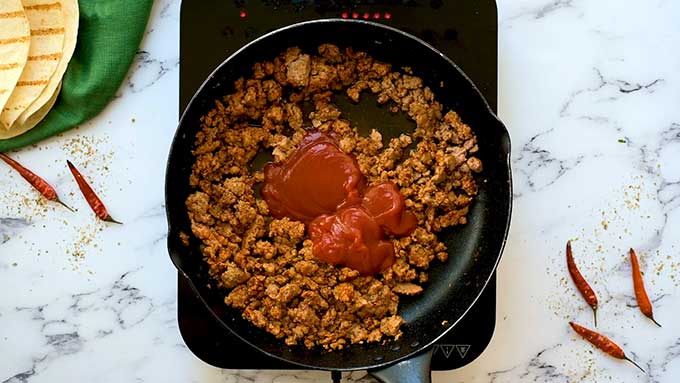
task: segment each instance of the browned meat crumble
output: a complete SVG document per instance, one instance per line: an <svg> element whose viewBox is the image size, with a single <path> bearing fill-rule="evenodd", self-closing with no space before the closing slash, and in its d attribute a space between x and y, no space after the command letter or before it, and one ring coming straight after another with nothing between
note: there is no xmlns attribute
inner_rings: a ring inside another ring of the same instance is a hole
<svg viewBox="0 0 680 383"><path fill-rule="evenodd" d="M387 337L399 338L403 320L398 314L399 294L414 295L421 293L428 279L427 269L434 258L444 263L448 256L446 246L438 240L436 233L447 227L466 223L466 215L477 191L473 173L483 170L480 160L472 156L478 149L473 131L452 111L443 112L432 91L407 68L400 72L364 53L325 44L318 47L318 55L304 54L299 48L290 48L271 61L254 64L251 78L235 81L235 92L216 102L215 108L202 118L193 153L196 159L190 179L194 191L186 202L194 236L200 240L202 253L212 276L225 291L227 304L241 310L244 318L290 345L321 346L327 349L340 349L351 343L375 342ZM261 151L270 151L276 161L287 159L310 127L323 132L332 132L339 137L342 150L355 156L369 183L392 181L398 185L409 209L417 215L418 227L410 236L393 240L397 258L393 266L376 276L361 276L354 270L322 263L315 258L303 222L270 218L267 205L257 194L257 185L263 181L263 172L253 170L252 161ZM385 141L376 129L364 137L342 116L342 111L333 103L334 93L342 91L357 102L364 91L376 94L379 104L388 104L392 111L406 113L416 124L415 132ZM306 116L302 113L302 101L313 102L314 110Z"/></svg>

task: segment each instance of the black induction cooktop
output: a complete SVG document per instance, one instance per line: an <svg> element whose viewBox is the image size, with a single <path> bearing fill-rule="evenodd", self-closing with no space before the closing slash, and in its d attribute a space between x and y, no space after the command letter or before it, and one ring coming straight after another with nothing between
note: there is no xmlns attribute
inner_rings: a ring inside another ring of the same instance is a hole
<svg viewBox="0 0 680 383"><path fill-rule="evenodd" d="M322 18L347 18L364 19L386 24L413 34L433 45L453 60L476 84L493 110L497 110L497 13L495 0L464 1L460 0L399 1L393 0L339 1L312 1L306 0L270 1L185 0L181 3L180 30L180 112L184 110L191 97L216 66L246 43L268 32L293 23ZM187 281L180 275L178 279L178 318L180 331L188 348L203 361L217 367L229 369L300 369L295 366L263 354L241 341L218 323L195 295ZM436 344L432 364L432 370L450 370L464 366L479 356L489 343L495 327L496 285L494 275L479 299L462 320Z"/></svg>

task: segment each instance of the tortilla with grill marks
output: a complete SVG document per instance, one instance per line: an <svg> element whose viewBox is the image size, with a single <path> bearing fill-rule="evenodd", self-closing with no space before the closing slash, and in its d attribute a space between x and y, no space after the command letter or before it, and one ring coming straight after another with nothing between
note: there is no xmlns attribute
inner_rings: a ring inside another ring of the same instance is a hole
<svg viewBox="0 0 680 383"><path fill-rule="evenodd" d="M8 139L23 134L34 127L44 119L56 102L61 87L61 83L57 83L57 88L50 99L38 110L34 113L24 122L16 121L9 130L0 129L0 139Z"/></svg>
<svg viewBox="0 0 680 383"><path fill-rule="evenodd" d="M62 78L73 55L76 46L79 23L79 9L77 0L60 0L64 17L64 25L65 31L63 49L57 58L60 60L58 65L48 84L39 96L20 116L17 121L24 125L28 118L38 111L51 97L61 83ZM42 56L32 56L30 59L40 60L49 59L46 54Z"/></svg>
<svg viewBox="0 0 680 383"><path fill-rule="evenodd" d="M17 83L26 64L30 42L30 27L27 17L20 0L0 0L0 111L4 107Z"/></svg>
<svg viewBox="0 0 680 383"><path fill-rule="evenodd" d="M50 79L57 69L60 60L64 42L64 16L60 2L55 0L21 0L30 26L30 44L27 61L12 93L6 103L0 115L0 124L8 130L19 117L40 95L49 83ZM39 60L31 59L37 57L51 57L56 54L58 58Z"/></svg>

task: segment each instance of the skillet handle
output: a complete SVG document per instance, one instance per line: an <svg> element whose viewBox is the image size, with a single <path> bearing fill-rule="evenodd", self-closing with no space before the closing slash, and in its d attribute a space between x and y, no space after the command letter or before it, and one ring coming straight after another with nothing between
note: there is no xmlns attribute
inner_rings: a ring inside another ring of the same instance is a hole
<svg viewBox="0 0 680 383"><path fill-rule="evenodd" d="M383 383L431 383L431 361L433 353L432 347L424 352L411 358L389 366L380 369L368 370L369 374L376 378Z"/></svg>

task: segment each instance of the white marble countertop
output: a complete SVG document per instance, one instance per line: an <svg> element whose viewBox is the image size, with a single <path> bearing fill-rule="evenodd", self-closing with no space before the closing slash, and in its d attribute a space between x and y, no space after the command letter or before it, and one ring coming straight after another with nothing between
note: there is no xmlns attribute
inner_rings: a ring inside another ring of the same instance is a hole
<svg viewBox="0 0 680 383"><path fill-rule="evenodd" d="M515 201L511 230L498 275L497 326L492 342L482 356L462 369L434 374L434 382L680 382L680 49L680 2L672 1L507 0L499 3L499 114L509 128L513 142ZM79 210L71 214L58 205L41 203L38 194L6 166L0 169L0 383L73 382L330 382L328 374L320 372L244 371L218 370L199 361L182 343L176 319L176 273L166 253L163 184L166 156L177 120L178 78L178 0L157 0L139 57L117 98L99 117L75 130L12 155L56 185L67 202ZM649 372L646 376L625 362L611 359L575 336L567 324L570 319L591 326L591 311L578 295L566 273L563 253L566 240L571 238L579 264L600 296L599 330L615 339ZM64 163L69 157L87 174L123 227L97 223L78 192ZM636 308L626 250L637 248L661 329L653 325ZM345 381L372 381L362 373L344 374Z"/></svg>

